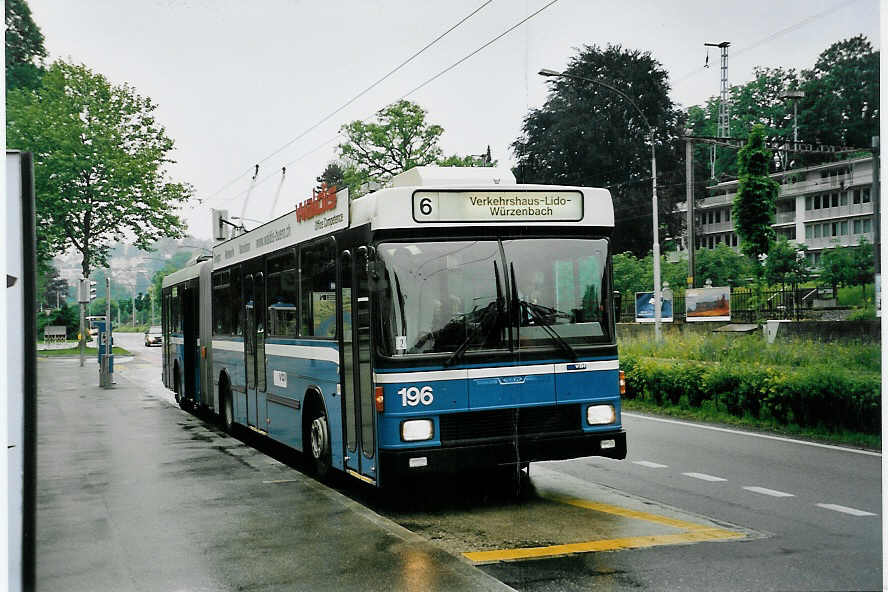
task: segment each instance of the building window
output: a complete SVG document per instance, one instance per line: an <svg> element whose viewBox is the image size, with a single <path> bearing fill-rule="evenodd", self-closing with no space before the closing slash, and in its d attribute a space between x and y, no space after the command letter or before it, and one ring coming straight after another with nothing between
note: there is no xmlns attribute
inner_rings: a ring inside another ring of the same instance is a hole
<svg viewBox="0 0 888 592"><path fill-rule="evenodd" d="M821 225L819 224L815 224L814 227L814 238L821 238Z"/></svg>
<svg viewBox="0 0 888 592"><path fill-rule="evenodd" d="M721 210L716 210L715 213L715 223L717 224L721 222Z"/></svg>
<svg viewBox="0 0 888 592"><path fill-rule="evenodd" d="M811 225L806 225L805 228L805 236L806 240L809 240L813 238L813 226Z"/></svg>
<svg viewBox="0 0 888 592"><path fill-rule="evenodd" d="M848 222L846 221L842 221L840 225L840 235L845 236L848 234Z"/></svg>
<svg viewBox="0 0 888 592"><path fill-rule="evenodd" d="M816 210L821 208L821 198L820 194L818 194L814 196L814 209Z"/></svg>
<svg viewBox="0 0 888 592"><path fill-rule="evenodd" d="M862 203L869 203L870 201L870 189L868 188L863 188L862 191Z"/></svg>
<svg viewBox="0 0 888 592"><path fill-rule="evenodd" d="M725 221L728 222L730 221L731 217L731 209L729 208L725 210Z"/></svg>
<svg viewBox="0 0 888 592"><path fill-rule="evenodd" d="M860 190L858 189L854 189L853 192L853 204L859 204L860 202Z"/></svg>
<svg viewBox="0 0 888 592"><path fill-rule="evenodd" d="M840 193L840 205L843 206L847 206L848 204L848 193L847 191Z"/></svg>
<svg viewBox="0 0 888 592"><path fill-rule="evenodd" d="M808 211L812 210L813 206L813 197L809 195L805 197L805 210Z"/></svg>
<svg viewBox="0 0 888 592"><path fill-rule="evenodd" d="M831 207L838 207L839 203L839 196L838 192L833 192L831 195Z"/></svg>
<svg viewBox="0 0 888 592"><path fill-rule="evenodd" d="M853 234L861 234L862 222L860 219L857 219L853 220Z"/></svg>
<svg viewBox="0 0 888 592"><path fill-rule="evenodd" d="M863 220L863 233L866 234L871 232L871 220L868 218L864 219Z"/></svg>

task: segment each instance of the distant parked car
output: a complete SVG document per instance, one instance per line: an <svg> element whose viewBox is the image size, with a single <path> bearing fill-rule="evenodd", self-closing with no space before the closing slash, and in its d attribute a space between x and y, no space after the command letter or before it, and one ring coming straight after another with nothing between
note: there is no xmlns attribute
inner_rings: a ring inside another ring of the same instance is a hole
<svg viewBox="0 0 888 592"><path fill-rule="evenodd" d="M153 345L162 345L162 330L161 326L151 326L145 333L145 348Z"/></svg>

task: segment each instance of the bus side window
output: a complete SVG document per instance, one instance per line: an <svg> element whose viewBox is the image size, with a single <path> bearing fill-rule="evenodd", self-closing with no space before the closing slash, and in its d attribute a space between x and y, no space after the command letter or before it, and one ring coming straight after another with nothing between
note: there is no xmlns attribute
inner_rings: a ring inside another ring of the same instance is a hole
<svg viewBox="0 0 888 592"><path fill-rule="evenodd" d="M336 333L336 254L335 242L331 240L323 240L317 243L304 247L301 251L300 287L301 305L300 334L304 336L325 337L334 337Z"/></svg>
<svg viewBox="0 0 888 592"><path fill-rule="evenodd" d="M293 337L297 336L298 315L297 300L298 302L296 260L294 251L289 251L268 261L267 298L268 311L267 326L269 336L288 337Z"/></svg>
<svg viewBox="0 0 888 592"><path fill-rule="evenodd" d="M240 265L230 269L229 296L226 304L229 308L228 315L231 322L231 335L243 335L244 317L244 307L242 301L243 296L241 292L242 279Z"/></svg>

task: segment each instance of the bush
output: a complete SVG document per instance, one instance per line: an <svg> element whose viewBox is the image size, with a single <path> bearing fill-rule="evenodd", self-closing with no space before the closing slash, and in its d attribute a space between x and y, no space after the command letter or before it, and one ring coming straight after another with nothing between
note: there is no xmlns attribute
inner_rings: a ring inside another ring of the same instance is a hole
<svg viewBox="0 0 888 592"><path fill-rule="evenodd" d="M49 325L61 325L67 327L67 334L69 339L76 338L79 331L79 307L66 305L49 315L38 315L37 322L38 339L43 339L43 329Z"/></svg>
<svg viewBox="0 0 888 592"><path fill-rule="evenodd" d="M700 408L707 402L737 417L769 418L783 425L796 424L802 427L818 427L833 431L845 429L867 433L879 433L881 416L880 378L875 374L859 374L833 367L826 368L813 366L770 368L749 364L706 363L691 361L625 357L620 362L626 375L627 399L640 399L662 405L667 402L676 405L685 397L690 406Z"/></svg>

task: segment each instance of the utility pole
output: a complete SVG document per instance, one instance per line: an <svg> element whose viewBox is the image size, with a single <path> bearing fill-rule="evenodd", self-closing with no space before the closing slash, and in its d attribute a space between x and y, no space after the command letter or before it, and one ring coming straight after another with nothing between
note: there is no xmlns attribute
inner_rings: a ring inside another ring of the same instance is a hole
<svg viewBox="0 0 888 592"><path fill-rule="evenodd" d="M730 42L724 41L720 43L705 43L704 46L709 47L717 47L721 49L721 53L720 68L721 72L719 108L717 126L717 137L722 138L730 138L730 105L728 96L729 92L728 81L728 49ZM715 178L716 146L712 145L710 153L711 178Z"/></svg>
<svg viewBox="0 0 888 592"><path fill-rule="evenodd" d="M874 214L874 289L876 294L880 294L880 220L881 216L880 209L880 136L872 136L872 187L871 191ZM876 306L877 311L881 309L877 301Z"/></svg>
<svg viewBox="0 0 888 592"><path fill-rule="evenodd" d="M695 237L694 196L693 155L693 142L690 138L686 138L686 193L687 215L687 238L688 260L688 267L687 288L695 288ZM686 136L690 136L691 130L686 130Z"/></svg>
<svg viewBox="0 0 888 592"><path fill-rule="evenodd" d="M85 350L87 330L86 325L86 305L89 301L89 281L88 277L81 277L79 281L78 297L78 301L80 309L79 350L79 355L80 367L84 367L85 355Z"/></svg>

